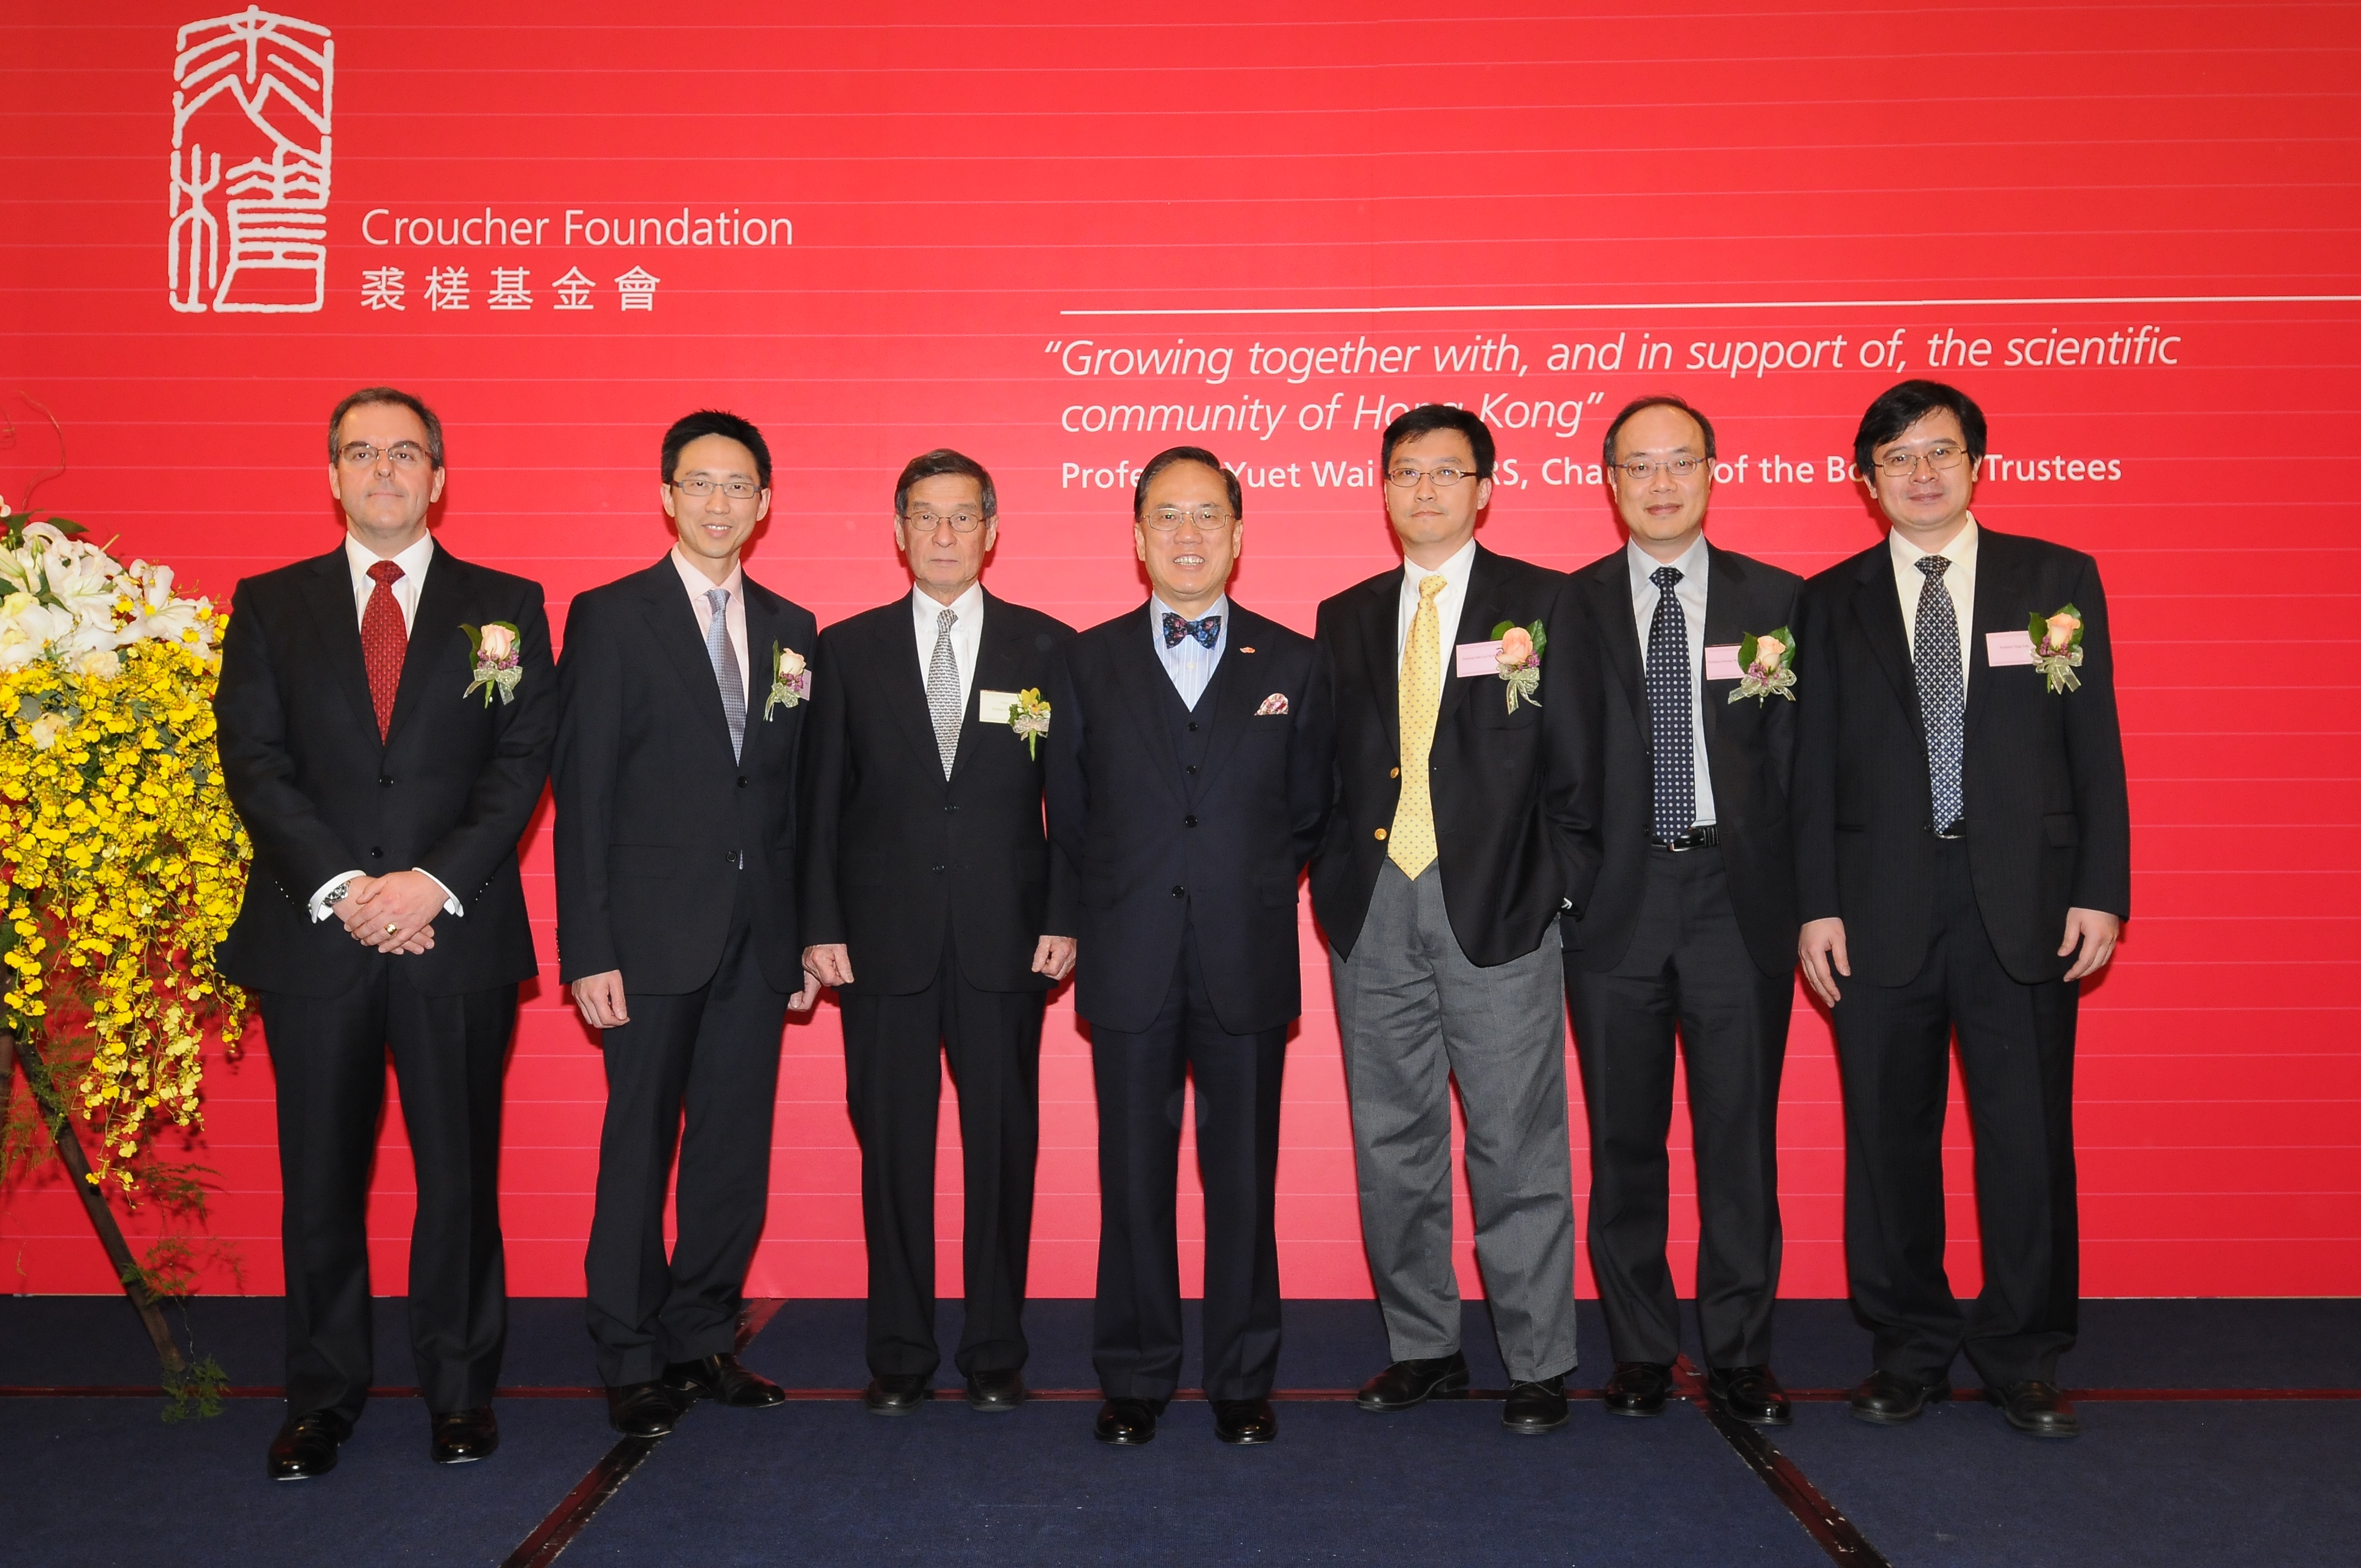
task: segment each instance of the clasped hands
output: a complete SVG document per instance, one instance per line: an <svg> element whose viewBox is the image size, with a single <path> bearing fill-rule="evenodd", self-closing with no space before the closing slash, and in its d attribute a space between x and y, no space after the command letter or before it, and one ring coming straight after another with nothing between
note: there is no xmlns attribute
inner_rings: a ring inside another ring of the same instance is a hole
<svg viewBox="0 0 2361 1568"><path fill-rule="evenodd" d="M1803 976L1811 992L1831 1007L1840 1000L1836 976L1851 976L1843 920L1838 916L1806 921L1801 929L1798 946ZM2081 950L2060 980L2076 982L2103 968L2109 962L2121 933L2122 919L2112 913L2074 906L2068 911L2063 939L2056 954L2061 957Z"/></svg>
<svg viewBox="0 0 2361 1568"><path fill-rule="evenodd" d="M398 955L423 953L434 946L432 920L444 907L446 893L434 878L416 871L401 871L381 877L356 876L346 883L346 896L328 907L353 938L376 951Z"/></svg>

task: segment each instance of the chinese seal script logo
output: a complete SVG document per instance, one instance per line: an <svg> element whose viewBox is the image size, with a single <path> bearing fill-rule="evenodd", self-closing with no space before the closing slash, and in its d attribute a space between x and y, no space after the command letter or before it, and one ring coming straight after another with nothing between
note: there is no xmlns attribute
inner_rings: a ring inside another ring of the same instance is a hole
<svg viewBox="0 0 2361 1568"><path fill-rule="evenodd" d="M329 197L334 49L328 27L250 6L244 12L191 23L179 30L176 58L168 270L170 304L179 312L306 313L322 311L325 297L326 209Z"/></svg>

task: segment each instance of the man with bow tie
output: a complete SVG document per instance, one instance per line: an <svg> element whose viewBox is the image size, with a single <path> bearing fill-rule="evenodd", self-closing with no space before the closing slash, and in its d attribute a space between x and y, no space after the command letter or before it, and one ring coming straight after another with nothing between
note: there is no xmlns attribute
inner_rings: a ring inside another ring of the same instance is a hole
<svg viewBox="0 0 2361 1568"><path fill-rule="evenodd" d="M1176 446L1149 460L1135 486L1134 543L1152 590L1148 605L1082 633L1071 643L1054 693L1047 743L1049 828L1081 873L1076 1010L1090 1023L1098 1106L1102 1216L1093 1356L1105 1397L1094 1432L1111 1445L1147 1443L1178 1384L1182 1350L1175 1204L1183 1090L1193 1080L1204 1211L1204 1387L1222 1442L1261 1444L1276 1436L1269 1398L1280 1336L1274 1212L1281 1076L1288 1027L1301 1012L1297 879L1317 840L1333 786L1333 717L1325 660L1309 639L1237 606L1226 590L1244 537L1240 482L1208 450Z"/></svg>

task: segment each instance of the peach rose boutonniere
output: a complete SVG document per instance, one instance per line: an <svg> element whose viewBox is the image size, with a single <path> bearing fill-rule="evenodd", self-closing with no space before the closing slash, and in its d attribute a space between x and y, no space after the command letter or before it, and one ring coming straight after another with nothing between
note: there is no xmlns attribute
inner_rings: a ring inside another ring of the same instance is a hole
<svg viewBox="0 0 2361 1568"><path fill-rule="evenodd" d="M2028 634L2034 645L2036 667L2042 673L2051 694L2064 694L2079 689L2081 683L2074 671L2083 663L2083 620L2078 609L2070 603L2046 617L2036 613L2029 617Z"/></svg>
<svg viewBox="0 0 2361 1568"><path fill-rule="evenodd" d="M1540 676L1539 665L1547 642L1543 623L1537 620L1523 629L1505 620L1493 629L1492 636L1499 643L1496 659L1499 679L1507 684L1506 703L1509 713L1515 713L1521 701L1540 707L1536 694Z"/></svg>
<svg viewBox="0 0 2361 1568"><path fill-rule="evenodd" d="M479 627L463 624L461 630L469 641L473 656L472 681L463 693L463 700L483 690L485 706L489 708L496 693L504 706L511 702L522 677L522 656L518 629L512 623L492 622Z"/></svg>
<svg viewBox="0 0 2361 1568"><path fill-rule="evenodd" d="M1038 688L1027 688L1018 693L1010 707L1008 721L1013 732L1027 741L1029 759L1037 759L1038 740L1049 731L1052 707L1042 697Z"/></svg>
<svg viewBox="0 0 2361 1568"><path fill-rule="evenodd" d="M1760 704L1774 694L1793 703L1797 678L1793 666L1796 641L1789 628L1783 626L1763 634L1743 636L1739 648L1740 681L1728 698L1732 705L1752 696Z"/></svg>
<svg viewBox="0 0 2361 1568"><path fill-rule="evenodd" d="M773 653L773 681L763 707L763 718L770 721L774 708L783 706L791 709L810 698L813 677L802 654L774 642Z"/></svg>

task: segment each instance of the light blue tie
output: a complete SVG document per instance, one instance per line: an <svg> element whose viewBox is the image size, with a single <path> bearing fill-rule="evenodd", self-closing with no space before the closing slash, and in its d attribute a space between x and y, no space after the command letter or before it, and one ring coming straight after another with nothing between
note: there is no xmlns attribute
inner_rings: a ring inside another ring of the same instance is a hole
<svg viewBox="0 0 2361 1568"><path fill-rule="evenodd" d="M746 718L744 682L728 631L727 610L730 596L726 588L715 587L705 594L711 609L706 639L708 654L713 667L732 745L733 759L741 757Z"/></svg>

